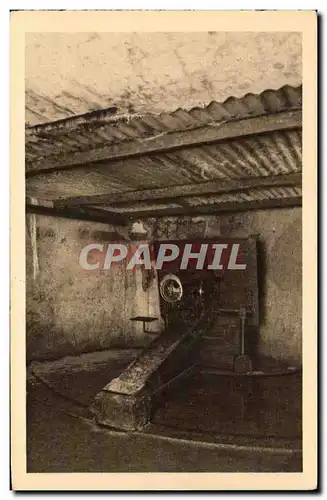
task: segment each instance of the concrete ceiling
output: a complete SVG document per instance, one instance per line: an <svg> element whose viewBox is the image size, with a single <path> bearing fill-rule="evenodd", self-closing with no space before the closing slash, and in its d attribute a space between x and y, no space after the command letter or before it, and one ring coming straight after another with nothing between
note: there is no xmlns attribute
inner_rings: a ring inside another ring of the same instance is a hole
<svg viewBox="0 0 327 500"><path fill-rule="evenodd" d="M297 33L233 33L211 32L207 33L31 33L26 36L26 124L33 125L54 121L70 116L109 107L116 107L118 114L172 111L180 107L187 109L195 106L208 104L212 99L220 102L231 96L241 97L248 92L259 93L269 88L277 89L286 84L297 86L302 82L301 35Z"/></svg>

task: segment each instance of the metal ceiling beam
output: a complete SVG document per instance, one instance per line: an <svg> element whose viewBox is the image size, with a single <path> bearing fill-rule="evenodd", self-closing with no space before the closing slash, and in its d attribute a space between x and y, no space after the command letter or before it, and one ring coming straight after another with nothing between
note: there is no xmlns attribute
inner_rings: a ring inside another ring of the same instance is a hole
<svg viewBox="0 0 327 500"><path fill-rule="evenodd" d="M136 219L142 219L152 217L157 218L175 216L188 216L207 215L232 212L242 212L263 209L270 209L291 207L302 206L302 197L297 197L261 200L238 202L227 202L189 207L190 208L175 207L171 207L160 209L153 209L128 212L129 217Z"/></svg>
<svg viewBox="0 0 327 500"><path fill-rule="evenodd" d="M138 190L100 195L73 197L61 200L54 201L56 207L70 207L86 205L99 205L104 204L111 205L119 205L143 201L151 201L162 200L169 202L180 203L179 198L217 194L223 194L247 190L260 187L262 188L292 186L301 186L302 178L302 173L291 173L282 175L255 177L231 180L228 181L220 180L211 181L198 184L192 184L166 187L162 188Z"/></svg>
<svg viewBox="0 0 327 500"><path fill-rule="evenodd" d="M127 225L129 221L129 216L124 214L123 215L105 210L101 210L99 209L86 207L76 208L77 207L69 208L62 208L36 204L27 201L26 206L26 212L29 213L58 217L81 220L123 226Z"/></svg>
<svg viewBox="0 0 327 500"><path fill-rule="evenodd" d="M58 157L51 156L38 159L26 164L26 174L31 175L50 170L66 169L77 166L99 162L109 162L113 160L124 159L153 153L166 152L177 149L222 141L228 139L249 135L266 133L281 130L300 128L302 124L302 110L293 110L242 119L233 121L213 123L208 126L201 126L188 130L169 132L148 138L123 141L100 148L96 148L86 151L64 152Z"/></svg>

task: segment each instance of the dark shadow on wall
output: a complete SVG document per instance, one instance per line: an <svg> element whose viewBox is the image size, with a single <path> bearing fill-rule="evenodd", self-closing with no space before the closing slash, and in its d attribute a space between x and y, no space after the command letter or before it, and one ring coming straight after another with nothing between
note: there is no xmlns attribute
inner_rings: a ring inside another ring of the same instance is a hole
<svg viewBox="0 0 327 500"><path fill-rule="evenodd" d="M258 237L257 244L257 248L258 282L259 306L259 320L260 326L263 322L264 324L265 316L266 289L267 264L266 246L263 240Z"/></svg>
<svg viewBox="0 0 327 500"><path fill-rule="evenodd" d="M260 333L260 325L264 323L265 317L266 284L267 259L266 258L265 244L258 236L256 241L257 259L257 270L258 286L259 320L259 326L252 326L248 328L248 333L247 337L246 348L254 364L254 369L258 369L259 357Z"/></svg>

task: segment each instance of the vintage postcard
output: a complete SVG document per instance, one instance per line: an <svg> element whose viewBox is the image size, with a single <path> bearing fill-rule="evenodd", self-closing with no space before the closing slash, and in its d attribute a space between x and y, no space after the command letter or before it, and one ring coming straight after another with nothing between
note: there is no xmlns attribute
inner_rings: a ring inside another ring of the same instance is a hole
<svg viewBox="0 0 327 500"><path fill-rule="evenodd" d="M11 254L11 356L12 482L14 490L313 490L317 488L317 321L316 313L317 171L317 16L315 11L18 11L11 14Z"/></svg>

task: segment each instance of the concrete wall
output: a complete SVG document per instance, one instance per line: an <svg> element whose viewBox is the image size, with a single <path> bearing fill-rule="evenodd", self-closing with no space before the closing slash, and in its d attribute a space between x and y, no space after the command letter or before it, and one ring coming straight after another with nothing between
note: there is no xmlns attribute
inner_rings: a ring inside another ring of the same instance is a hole
<svg viewBox="0 0 327 500"><path fill-rule="evenodd" d="M144 346L150 340L150 336L143 333L142 325L128 318L138 315L147 315L158 316L157 306L158 302L156 285L151 286L148 292L143 292L140 272L126 272L122 266L103 272L91 272L82 269L79 263L80 250L89 243L106 243L113 237L122 239L123 235L116 235L113 228L107 225L45 216L27 215L26 248L27 259L26 264L26 301L27 359L47 359L114 347L135 347ZM34 256L34 265L31 238L33 232L33 220L36 221L36 236ZM153 329L157 328L155 321Z"/></svg>
<svg viewBox="0 0 327 500"><path fill-rule="evenodd" d="M222 219L221 231L224 236L232 232L235 237L247 234L259 234L259 296L261 312L260 349L263 354L292 362L301 362L302 352L302 212L300 208L280 210L249 212L245 215Z"/></svg>
<svg viewBox="0 0 327 500"><path fill-rule="evenodd" d="M126 232L106 225L49 217L28 215L27 248L27 350L29 359L51 358L114 347L135 347L145 345L151 338L142 332L142 325L130 321L130 316L147 315L159 316L159 301L155 280L147 292L142 290L142 277L140 272L126 272L121 266L105 272L93 272L83 271L79 264L79 254L82 247L92 242L106 243L118 234L118 238L128 237ZM245 237L257 233L259 241L259 278L261 319L260 334L260 350L263 354L292 362L301 362L302 317L301 256L301 208L251 212L231 215L185 218L150 219L146 224L149 237L158 239L175 238L224 236L229 237ZM36 246L38 265L34 262L30 234L34 216L36 221ZM155 323L150 329L158 329L160 325Z"/></svg>

